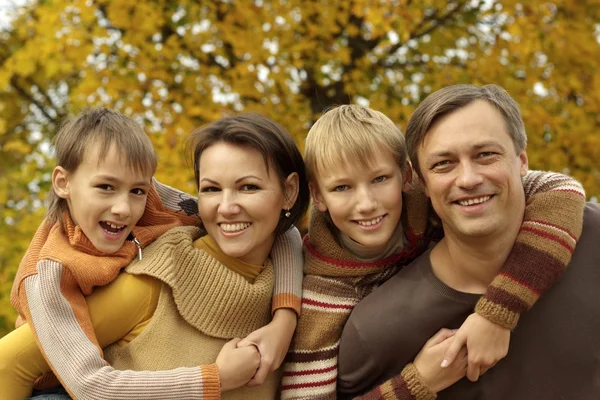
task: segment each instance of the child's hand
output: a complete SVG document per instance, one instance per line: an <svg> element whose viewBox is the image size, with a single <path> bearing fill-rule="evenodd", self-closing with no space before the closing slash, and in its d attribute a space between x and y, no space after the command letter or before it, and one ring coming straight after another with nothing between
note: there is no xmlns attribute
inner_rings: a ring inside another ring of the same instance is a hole
<svg viewBox="0 0 600 400"><path fill-rule="evenodd" d="M445 354L442 366L450 365L458 352L463 346L467 346L468 359L467 378L474 382L490 368L507 355L510 339L510 330L500 326L473 312L465 321L455 335L451 344Z"/></svg>
<svg viewBox="0 0 600 400"><path fill-rule="evenodd" d="M272 321L267 325L251 333L237 344L237 347L254 346L259 350L260 356L260 366L252 379L248 382L248 386L257 386L262 384L265 380L269 372L276 370L282 363L287 353L297 322L297 317L295 312L290 309L278 309L275 313Z"/></svg>
<svg viewBox="0 0 600 400"><path fill-rule="evenodd" d="M221 391L224 392L235 389L244 385L254 376L260 364L260 355L255 346L248 346L241 348L236 347L240 340L239 338L235 338L225 344L218 355L215 363L218 368L221 385Z"/></svg>
<svg viewBox="0 0 600 400"><path fill-rule="evenodd" d="M453 339L455 332L447 329L441 329L438 333L428 340L415 359L413 363L419 372L421 378L432 392L436 393L447 388L465 376L467 364L467 352L465 347L461 348L455 358L454 362L445 368L440 367L441 361L445 353Z"/></svg>

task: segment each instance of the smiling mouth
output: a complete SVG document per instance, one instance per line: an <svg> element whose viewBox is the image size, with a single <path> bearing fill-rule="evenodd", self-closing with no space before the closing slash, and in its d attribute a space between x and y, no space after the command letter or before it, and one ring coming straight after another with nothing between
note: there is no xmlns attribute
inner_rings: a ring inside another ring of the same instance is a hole
<svg viewBox="0 0 600 400"><path fill-rule="evenodd" d="M355 222L362 226L367 227L369 227L378 224L384 217L384 215L383 215L381 216L380 216L370 220L355 220Z"/></svg>
<svg viewBox="0 0 600 400"><path fill-rule="evenodd" d="M127 225L118 225L105 221L100 221L100 225L102 229L106 232L111 235L117 235L127 227Z"/></svg>
<svg viewBox="0 0 600 400"><path fill-rule="evenodd" d="M243 223L220 223L219 225L221 229L225 232L230 233L234 233L242 231L246 229L252 225L251 223L247 222Z"/></svg>
<svg viewBox="0 0 600 400"><path fill-rule="evenodd" d="M483 196L478 198L474 198L466 200L460 200L455 203L457 203L462 206L469 206L481 204L487 202L492 196L490 195L486 195L488 196Z"/></svg>

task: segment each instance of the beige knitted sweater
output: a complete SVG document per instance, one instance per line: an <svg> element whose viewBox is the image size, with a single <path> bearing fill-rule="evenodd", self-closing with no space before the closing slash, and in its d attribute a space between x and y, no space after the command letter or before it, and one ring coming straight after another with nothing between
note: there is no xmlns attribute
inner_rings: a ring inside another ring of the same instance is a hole
<svg viewBox="0 0 600 400"><path fill-rule="evenodd" d="M193 248L193 242L200 236L200 230L193 227L185 227L171 230L146 249L144 260L133 262L126 270L132 274L146 274L161 280L163 284L155 313L150 323L139 336L125 346L114 345L104 350L106 358L117 370L161 370L183 367L205 366L210 369L225 342L235 337L244 337L253 331L269 323L271 316L271 300L274 282L272 262L267 261L263 270L253 284L231 270L201 249ZM274 399L280 375L276 372L271 374L263 385L251 388L245 387L221 394L223 399ZM203 370L202 374L203 386L210 393L219 388L218 376L205 375Z"/></svg>

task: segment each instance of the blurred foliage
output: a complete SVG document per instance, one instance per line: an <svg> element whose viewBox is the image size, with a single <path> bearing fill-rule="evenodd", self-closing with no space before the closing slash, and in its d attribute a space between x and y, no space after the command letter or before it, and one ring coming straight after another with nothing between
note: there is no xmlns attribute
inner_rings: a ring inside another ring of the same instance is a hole
<svg viewBox="0 0 600 400"><path fill-rule="evenodd" d="M277 120L292 133L301 147L306 131L323 110L332 105L354 102L378 109L404 127L413 109L425 96L443 86L456 83L494 83L504 86L521 105L529 136L530 167L569 173L583 183L590 197L600 195L600 83L599 66L600 2L596 0L503 1L373 0L258 0L250 1L202 0L37 0L15 10L10 24L0 32L0 265L0 337L11 329L15 316L9 303L9 292L15 270L43 214L43 200L48 192L52 158L49 144L62 117L92 105L107 105L131 116L144 125L159 153L159 180L193 193L192 173L183 156L182 143L189 130L230 112L255 111Z"/></svg>

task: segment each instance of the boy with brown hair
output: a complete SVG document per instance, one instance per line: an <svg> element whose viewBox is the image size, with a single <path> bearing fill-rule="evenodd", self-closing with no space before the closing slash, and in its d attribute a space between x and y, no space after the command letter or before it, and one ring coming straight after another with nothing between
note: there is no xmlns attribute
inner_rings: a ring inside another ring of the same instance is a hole
<svg viewBox="0 0 600 400"><path fill-rule="evenodd" d="M365 107L346 105L328 111L313 125L306 139L305 158L314 205L312 209L308 236L304 237L305 253L305 277L303 287L302 314L284 367L281 396L286 399L328 399L336 397L338 374L338 349L343 327L355 305L375 288L424 251L430 242L442 237L441 227L417 178L413 175L402 134L392 121L383 114ZM534 262L513 252L497 279L502 280L507 273L519 284L507 288L506 297L494 296L494 288L482 297L482 301L495 306L481 308L467 320L459 332L469 349L469 377L475 379L507 353L510 328L515 326L519 315L511 312L511 302L519 299L520 285L527 286L531 271L555 277L555 269L545 270ZM537 219L541 213L546 220L560 226L562 221L552 217L557 210L544 207L545 201L556 196L555 191L567 186L572 188L572 202L558 204L567 215L580 215L585 201L582 188L575 180L561 175L547 175L547 186L527 194L529 200L525 219ZM451 384L465 375L460 363L466 363L464 351L451 366L432 365L431 351L424 350L424 356L418 357L407 376L406 387L416 388L415 382L426 381L430 384L439 381ZM562 255L561 262L570 257L559 244L550 240L543 240L543 245ZM452 341L452 335L437 337L435 345L446 352ZM526 309L535 303L533 298ZM522 227L519 238L524 235Z"/></svg>

